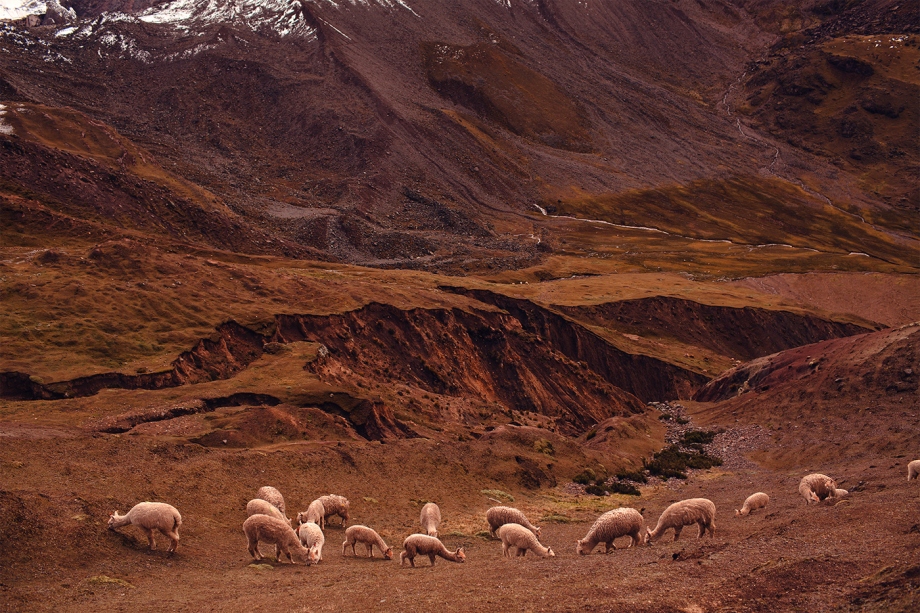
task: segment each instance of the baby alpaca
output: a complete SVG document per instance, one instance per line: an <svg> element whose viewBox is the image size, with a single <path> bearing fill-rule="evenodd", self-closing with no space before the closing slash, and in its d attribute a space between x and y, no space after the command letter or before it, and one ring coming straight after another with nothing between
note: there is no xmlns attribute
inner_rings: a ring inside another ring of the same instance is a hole
<svg viewBox="0 0 920 613"><path fill-rule="evenodd" d="M319 563L322 559L322 549L324 545L324 536L322 531L316 523L312 522L307 522L300 525L297 532L301 544L310 551L309 561Z"/></svg>
<svg viewBox="0 0 920 613"><path fill-rule="evenodd" d="M450 561L461 563L465 562L466 557L462 547L458 548L455 552L449 552L439 539L431 536L419 534L413 534L406 538L403 545L405 551L401 552L400 557L400 563L402 567L406 559L410 560L410 565L415 568L414 559L417 555L428 555L433 567L435 563L435 557L438 556Z"/></svg>
<svg viewBox="0 0 920 613"><path fill-rule="evenodd" d="M354 556L357 556L355 549L356 542L360 542L365 545L367 553L367 557L373 558L373 546L377 545L386 560L391 560L393 556L391 547L389 547L376 531L366 526L360 525L354 525L347 528L345 532L346 539L343 543L343 556L346 555L346 549L350 544Z"/></svg>
<svg viewBox="0 0 920 613"><path fill-rule="evenodd" d="M181 515L176 508L166 503L154 502L142 502L135 505L126 515L120 515L116 510L110 517L108 523L108 529L112 530L130 524L138 526L146 532L150 549L155 550L154 530L158 531L169 538L171 542L167 552L175 552L180 539L178 530L182 523Z"/></svg>
<svg viewBox="0 0 920 613"><path fill-rule="evenodd" d="M590 554L598 543L605 543L605 554L616 549L614 542L616 538L628 535L632 538L628 547L645 543L645 535L641 534L643 526L643 516L633 508L618 508L604 513L597 519L583 539L576 541L576 551L581 555Z"/></svg>
<svg viewBox="0 0 920 613"><path fill-rule="evenodd" d="M438 528L441 522L441 515L438 505L432 502L428 502L422 507L420 518L422 528L423 528L428 536L438 537Z"/></svg>
<svg viewBox="0 0 920 613"><path fill-rule="evenodd" d="M502 542L503 557L512 557L510 551L512 548L516 549L516 555L521 557L525 556L528 550L532 550L542 558L551 557L555 557L555 553L549 548L542 546L535 535L528 529L518 524L512 523L501 525L496 531L498 536Z"/></svg>
<svg viewBox="0 0 920 613"><path fill-rule="evenodd" d="M532 532L539 538L541 534L541 529L531 524L523 513L516 508L503 506L489 508L485 515L490 527L490 535L495 539L497 527L509 523L515 523L523 526Z"/></svg>
<svg viewBox="0 0 920 613"><path fill-rule="evenodd" d="M671 505L662 513L654 530L646 530L646 542L652 543L662 536L668 529L674 528L674 541L677 541L684 526L698 524L699 528L699 538L702 538L708 529L710 538L714 537L714 519L716 507L710 500L702 498L695 498L677 502Z"/></svg>
<svg viewBox="0 0 920 613"><path fill-rule="evenodd" d="M741 509L735 509L735 516L746 516L758 509L765 508L769 501L769 497L766 493L758 492L750 496L745 500Z"/></svg>
<svg viewBox="0 0 920 613"><path fill-rule="evenodd" d="M266 515L258 514L249 517L243 524L243 529L248 541L248 550L256 561L263 560L258 546L260 540L276 546L276 560L282 564L285 554L293 565L295 554L297 559L306 564L310 558L310 552L302 546L298 536L289 524L283 520Z"/></svg>
<svg viewBox="0 0 920 613"><path fill-rule="evenodd" d="M305 523L311 522L318 525L321 529L325 527L325 509L321 499L317 499L312 501L305 512L298 513L297 518L296 517L298 525Z"/></svg>
<svg viewBox="0 0 920 613"><path fill-rule="evenodd" d="M816 503L824 500L829 497L832 497L836 487L836 482L828 476L822 474L815 473L804 476L800 482L798 490L800 494L805 498L807 504Z"/></svg>

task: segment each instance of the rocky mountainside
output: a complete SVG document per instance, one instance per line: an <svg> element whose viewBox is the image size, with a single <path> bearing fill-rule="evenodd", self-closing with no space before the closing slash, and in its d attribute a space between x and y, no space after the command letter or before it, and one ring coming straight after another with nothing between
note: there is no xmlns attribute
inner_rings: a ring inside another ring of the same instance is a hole
<svg viewBox="0 0 920 613"><path fill-rule="evenodd" d="M781 66L752 75L749 65L773 48L770 62L793 61L758 17L777 3L703 2L582 3L480 0L453 6L432 0L356 2L214 2L178 0L164 3L73 3L79 20L64 27L4 26L0 38L0 101L3 105L3 180L6 195L28 191L32 201L71 216L247 252L455 271L526 266L560 245L543 213L569 214L704 239L750 244L785 243L834 252L862 252L896 264L917 248L907 177L916 164L910 144L887 140L878 154L838 165L839 145L818 147L831 129L797 129L820 109L786 104L777 116L764 86L792 78ZM917 120L912 105L872 98L871 91L887 86L903 102L916 92L909 70L885 70L879 85L835 81L826 86L851 91L861 114L886 125L872 132L907 135ZM861 14L802 40L814 53L873 22ZM908 16L879 25L886 32L907 28L886 53L909 65L916 47ZM864 165L905 178L881 191L861 172ZM804 90L780 86L776 93L804 101ZM735 220L750 213L752 225L741 228ZM773 141L788 128L796 137Z"/></svg>

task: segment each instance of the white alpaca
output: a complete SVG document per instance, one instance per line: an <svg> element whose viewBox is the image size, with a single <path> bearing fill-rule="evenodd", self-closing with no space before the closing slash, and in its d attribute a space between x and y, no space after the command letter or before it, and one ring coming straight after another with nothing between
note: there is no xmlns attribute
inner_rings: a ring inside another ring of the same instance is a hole
<svg viewBox="0 0 920 613"><path fill-rule="evenodd" d="M428 502L423 507L420 516L421 527L425 530L426 534L434 537L438 537L438 528L441 522L441 515L438 505L432 502Z"/></svg>
<svg viewBox="0 0 920 613"><path fill-rule="evenodd" d="M647 530L646 541L652 543L662 536L665 531L674 528L674 541L678 540L683 527L688 525L699 524L699 537L702 538L708 529L710 538L714 537L715 526L714 521L716 507L710 500L702 498L695 498L677 502L671 505L662 513L654 530Z"/></svg>
<svg viewBox="0 0 920 613"><path fill-rule="evenodd" d="M555 553L549 548L542 545L532 531L525 527L515 523L508 523L501 526L495 531L502 542L503 557L512 557L511 552L512 548L516 550L516 555L520 557L524 557L529 549L542 558L555 557Z"/></svg>
<svg viewBox="0 0 920 613"><path fill-rule="evenodd" d="M466 557L462 546L453 552L449 552L439 539L431 536L419 534L414 534L405 538L403 546L405 551L401 552L400 557L400 566L404 565L405 560L408 559L412 567L415 567L414 558L419 554L428 556L433 567L437 555L447 560L460 563L465 562Z"/></svg>
<svg viewBox="0 0 920 613"><path fill-rule="evenodd" d="M126 515L120 515L117 510L109 517L108 528L112 530L130 524L138 526L146 532L150 549L155 549L154 530L159 531L170 539L171 543L168 549L169 552L175 552L180 539L178 530L182 523L182 519L177 509L169 504L157 502L142 502L135 505Z"/></svg>
<svg viewBox="0 0 920 613"><path fill-rule="evenodd" d="M746 516L758 509L765 508L769 502L769 497L766 493L758 492L748 497L744 502L742 508L735 510L735 516Z"/></svg>
<svg viewBox="0 0 920 613"><path fill-rule="evenodd" d="M616 538L628 535L632 538L628 547L645 543L645 535L641 534L643 523L643 516L633 508L618 508L604 513L597 519L583 539L577 541L576 551L581 555L586 555L591 553L598 543L605 543L605 554L616 549L614 542Z"/></svg>

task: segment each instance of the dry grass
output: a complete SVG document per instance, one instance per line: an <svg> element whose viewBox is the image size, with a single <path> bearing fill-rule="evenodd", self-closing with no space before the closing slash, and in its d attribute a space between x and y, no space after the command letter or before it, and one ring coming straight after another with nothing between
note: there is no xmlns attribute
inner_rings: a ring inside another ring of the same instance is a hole
<svg viewBox="0 0 920 613"><path fill-rule="evenodd" d="M597 219L620 225L654 227L678 236L710 240L726 240L751 246L772 245L788 245L805 250L816 250L825 254L843 256L851 252L864 253L893 265L914 266L920 250L915 240L901 245L889 235L860 222L855 216L819 201L790 183L770 178L739 177L727 180L699 180L686 185L634 191L613 195L589 195L556 202L555 209L561 214L587 219ZM692 262L695 250L689 249L683 257Z"/></svg>

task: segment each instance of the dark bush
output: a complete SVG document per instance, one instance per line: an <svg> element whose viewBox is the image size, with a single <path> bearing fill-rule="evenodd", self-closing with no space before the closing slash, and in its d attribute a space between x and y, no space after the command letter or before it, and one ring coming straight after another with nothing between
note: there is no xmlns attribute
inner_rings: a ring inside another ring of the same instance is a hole
<svg viewBox="0 0 920 613"><path fill-rule="evenodd" d="M701 445L710 444L718 433L714 431L691 430L685 433L681 440L681 443L688 446L691 445Z"/></svg>
<svg viewBox="0 0 920 613"><path fill-rule="evenodd" d="M596 485L590 485L585 489L586 493L593 495L599 496L603 496L607 494L607 490L604 487Z"/></svg>
<svg viewBox="0 0 920 613"><path fill-rule="evenodd" d="M573 478L574 482L579 484L586 485L590 484L592 482L597 480L597 476L594 470L587 468Z"/></svg>
<svg viewBox="0 0 920 613"><path fill-rule="evenodd" d="M605 488L611 493L623 494L625 495L640 496L641 494L638 488L630 484L620 483L616 482Z"/></svg>
<svg viewBox="0 0 920 613"><path fill-rule="evenodd" d="M638 470L636 471L622 471L617 473L616 476L617 479L622 480L632 481L640 483L647 483L648 479L644 472Z"/></svg>
<svg viewBox="0 0 920 613"><path fill-rule="evenodd" d="M723 464L721 459L703 454L691 453L681 451L678 445L669 445L654 455L652 460L646 463L646 468L650 474L657 476L665 480L672 478L686 479L688 475L684 472L687 468L700 469L706 469Z"/></svg>

